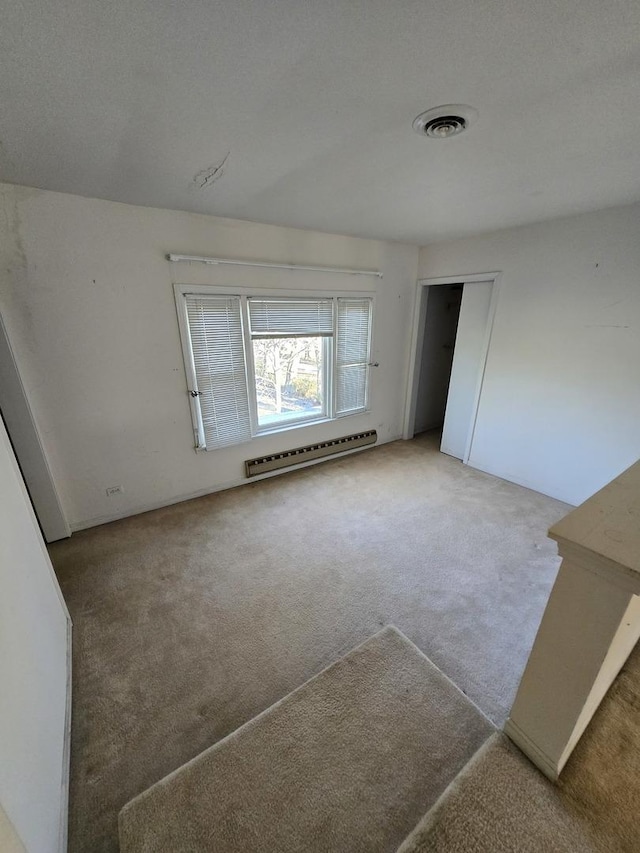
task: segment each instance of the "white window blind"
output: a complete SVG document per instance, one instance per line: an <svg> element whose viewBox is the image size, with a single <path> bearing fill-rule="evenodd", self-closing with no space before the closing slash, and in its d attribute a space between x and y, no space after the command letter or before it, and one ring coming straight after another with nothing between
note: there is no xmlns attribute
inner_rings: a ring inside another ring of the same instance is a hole
<svg viewBox="0 0 640 853"><path fill-rule="evenodd" d="M303 337L319 335L328 336L333 334L333 299L260 299L250 298L248 302L251 336L270 336Z"/></svg>
<svg viewBox="0 0 640 853"><path fill-rule="evenodd" d="M185 294L187 314L196 381L201 418L202 435L199 440L209 449L222 447L250 440L251 430L240 299L234 296L208 296L196 294Z"/></svg>
<svg viewBox="0 0 640 853"><path fill-rule="evenodd" d="M368 298L338 298L337 303L336 379L336 415L346 414L365 409L367 405L367 396L370 350L371 316L372 300Z"/></svg>

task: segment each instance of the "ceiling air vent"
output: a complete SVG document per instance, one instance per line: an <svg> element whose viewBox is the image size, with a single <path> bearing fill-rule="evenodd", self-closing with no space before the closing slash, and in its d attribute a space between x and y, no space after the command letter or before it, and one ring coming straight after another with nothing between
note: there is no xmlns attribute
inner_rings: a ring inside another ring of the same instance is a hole
<svg viewBox="0 0 640 853"><path fill-rule="evenodd" d="M460 116L446 116L433 119L426 124L423 131L427 136L438 138L453 136L464 131L467 125L466 120Z"/></svg>
<svg viewBox="0 0 640 853"><path fill-rule="evenodd" d="M456 104L452 105L445 105L431 109L419 115L413 122L413 128L419 134L438 139L448 138L463 132L475 121L478 115L477 111L466 105Z"/></svg>

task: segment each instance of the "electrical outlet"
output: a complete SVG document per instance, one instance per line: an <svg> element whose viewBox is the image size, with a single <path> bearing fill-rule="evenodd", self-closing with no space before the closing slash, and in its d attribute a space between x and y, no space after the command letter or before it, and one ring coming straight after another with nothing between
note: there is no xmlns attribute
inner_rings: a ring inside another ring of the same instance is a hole
<svg viewBox="0 0 640 853"><path fill-rule="evenodd" d="M107 496L121 495L123 492L122 486L119 485L115 486L106 488L106 492Z"/></svg>

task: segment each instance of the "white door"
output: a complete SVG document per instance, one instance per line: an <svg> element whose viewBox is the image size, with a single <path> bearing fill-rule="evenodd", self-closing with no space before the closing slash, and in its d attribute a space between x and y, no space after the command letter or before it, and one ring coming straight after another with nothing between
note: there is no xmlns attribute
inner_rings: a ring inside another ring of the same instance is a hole
<svg viewBox="0 0 640 853"><path fill-rule="evenodd" d="M486 338L493 281L466 283L464 287L455 344L454 355L448 394L441 446L441 451L456 458L464 459L476 409L477 394L486 356Z"/></svg>
<svg viewBox="0 0 640 853"><path fill-rule="evenodd" d="M4 421L36 514L45 539L50 542L70 536L70 529L63 512L57 492L41 442L4 325L0 315L0 412Z"/></svg>

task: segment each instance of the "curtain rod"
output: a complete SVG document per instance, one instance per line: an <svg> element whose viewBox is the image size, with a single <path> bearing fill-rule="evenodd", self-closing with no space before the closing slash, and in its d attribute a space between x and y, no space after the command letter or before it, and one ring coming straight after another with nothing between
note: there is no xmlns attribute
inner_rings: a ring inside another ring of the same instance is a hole
<svg viewBox="0 0 640 853"><path fill-rule="evenodd" d="M352 269L291 264L282 264L266 262L246 261L241 260L184 255L174 254L171 253L167 255L167 259L172 262L192 262L216 265L235 265L279 269L286 269L295 270L370 276L381 278L383 274L379 271L375 270Z"/></svg>

